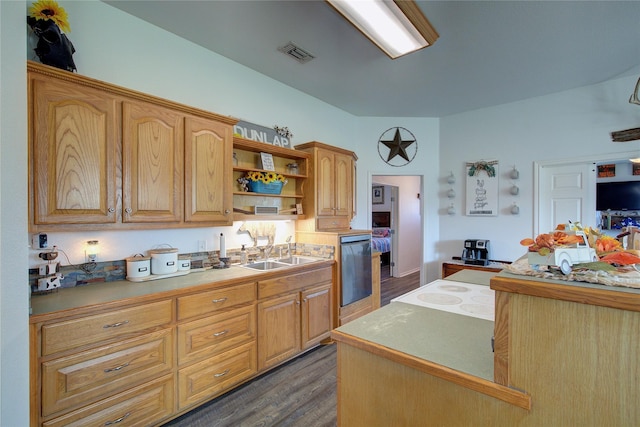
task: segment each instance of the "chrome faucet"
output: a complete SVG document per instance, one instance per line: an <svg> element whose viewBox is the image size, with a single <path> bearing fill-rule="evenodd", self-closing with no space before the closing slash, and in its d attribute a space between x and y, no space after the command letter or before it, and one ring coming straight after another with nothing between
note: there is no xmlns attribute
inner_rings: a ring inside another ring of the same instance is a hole
<svg viewBox="0 0 640 427"><path fill-rule="evenodd" d="M262 257L264 260L268 260L270 256L273 246L272 244L269 244L263 247L259 247L259 249L262 255Z"/></svg>
<svg viewBox="0 0 640 427"><path fill-rule="evenodd" d="M286 240L287 246L287 254L290 258L292 256L291 249L291 242L292 236L288 236Z"/></svg>

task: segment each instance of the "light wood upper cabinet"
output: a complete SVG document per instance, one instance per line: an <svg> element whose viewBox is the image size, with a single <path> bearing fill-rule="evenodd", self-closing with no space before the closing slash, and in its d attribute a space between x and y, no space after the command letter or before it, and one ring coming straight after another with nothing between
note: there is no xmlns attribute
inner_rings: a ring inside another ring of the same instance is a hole
<svg viewBox="0 0 640 427"><path fill-rule="evenodd" d="M30 122L29 232L164 228L173 228L232 224L232 127L237 120L120 87L45 65L28 62Z"/></svg>
<svg viewBox="0 0 640 427"><path fill-rule="evenodd" d="M304 199L304 209L306 214L315 216L312 220L299 222L298 229L309 231L332 231L349 229L350 223L354 213L354 170L357 157L353 152L318 142L310 142L296 146L297 150L313 154L313 172L311 176L310 195Z"/></svg>
<svg viewBox="0 0 640 427"><path fill-rule="evenodd" d="M318 201L317 214L324 216L349 216L352 209L352 187L347 183L352 183L352 166L353 160L350 156L323 149L317 149L318 179L317 187Z"/></svg>
<svg viewBox="0 0 640 427"><path fill-rule="evenodd" d="M34 143L31 148L32 152L31 197L33 220L34 224L114 223L116 219L116 171L115 164L117 144L117 119L118 105L115 97L108 96L97 90L68 83L35 78L31 83L31 132Z"/></svg>
<svg viewBox="0 0 640 427"><path fill-rule="evenodd" d="M213 221L222 224L231 225L233 220L232 212L233 196L231 190L232 169L230 163L232 156L232 127L218 122L187 116L185 124L185 221L194 222Z"/></svg>
<svg viewBox="0 0 640 427"><path fill-rule="evenodd" d="M124 207L123 222L178 222L182 219L183 205L183 159L184 143L183 116L177 112L148 103L136 102L123 102L123 203Z"/></svg>

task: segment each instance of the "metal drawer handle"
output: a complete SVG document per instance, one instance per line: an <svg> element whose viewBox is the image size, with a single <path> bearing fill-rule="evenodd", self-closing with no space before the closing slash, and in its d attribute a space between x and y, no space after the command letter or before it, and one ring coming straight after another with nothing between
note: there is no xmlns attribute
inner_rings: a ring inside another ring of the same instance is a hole
<svg viewBox="0 0 640 427"><path fill-rule="evenodd" d="M221 303L226 301L227 299L227 297L223 297L225 298L216 299L212 300L212 303Z"/></svg>
<svg viewBox="0 0 640 427"><path fill-rule="evenodd" d="M128 361L127 363L111 368L104 369L104 372L107 373L111 372L118 371L128 366L129 366L130 363Z"/></svg>
<svg viewBox="0 0 640 427"><path fill-rule="evenodd" d="M115 420L106 422L104 425L107 426L119 423L123 421L125 419L130 416L130 411L123 416Z"/></svg>
<svg viewBox="0 0 640 427"><path fill-rule="evenodd" d="M230 331L228 330L224 330L220 332L218 332L213 334L214 337L218 337L226 334Z"/></svg>
<svg viewBox="0 0 640 427"><path fill-rule="evenodd" d="M129 321L127 320L125 321L119 322L112 324L108 324L103 326L104 329L111 328L115 328L129 323Z"/></svg>
<svg viewBox="0 0 640 427"><path fill-rule="evenodd" d="M231 370L227 369L224 372L220 373L214 374L214 377L220 377L224 376L229 373L229 371Z"/></svg>

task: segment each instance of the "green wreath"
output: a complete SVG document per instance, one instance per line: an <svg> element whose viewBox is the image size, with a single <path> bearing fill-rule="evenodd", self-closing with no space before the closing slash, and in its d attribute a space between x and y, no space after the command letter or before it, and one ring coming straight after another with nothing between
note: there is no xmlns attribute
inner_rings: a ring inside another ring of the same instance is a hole
<svg viewBox="0 0 640 427"><path fill-rule="evenodd" d="M481 161L471 164L470 166L468 174L471 178L482 171L485 171L489 177L495 177L496 173L495 168L488 162Z"/></svg>

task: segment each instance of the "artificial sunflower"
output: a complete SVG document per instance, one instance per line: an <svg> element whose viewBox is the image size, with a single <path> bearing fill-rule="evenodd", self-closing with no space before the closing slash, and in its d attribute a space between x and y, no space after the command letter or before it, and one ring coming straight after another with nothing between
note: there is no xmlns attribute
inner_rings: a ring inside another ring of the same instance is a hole
<svg viewBox="0 0 640 427"><path fill-rule="evenodd" d="M31 16L37 20L51 20L64 32L71 32L66 11L54 0L40 0L32 4L29 11Z"/></svg>

